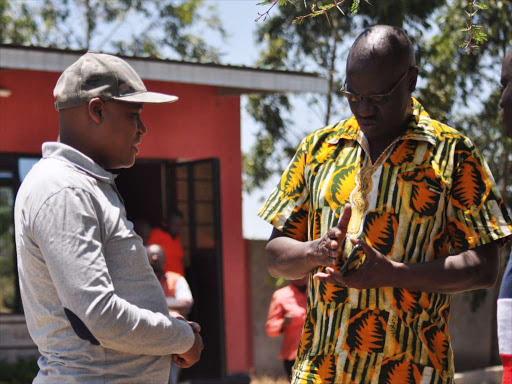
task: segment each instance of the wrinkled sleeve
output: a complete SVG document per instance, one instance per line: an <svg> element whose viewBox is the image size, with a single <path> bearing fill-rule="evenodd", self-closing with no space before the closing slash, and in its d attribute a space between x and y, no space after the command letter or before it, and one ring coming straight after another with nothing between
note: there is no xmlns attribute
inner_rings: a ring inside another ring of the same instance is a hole
<svg viewBox="0 0 512 384"><path fill-rule="evenodd" d="M308 213L310 201L310 195L306 180L308 149L306 137L301 143L296 153L283 174L280 181L266 201L258 214L262 218L287 236L300 241L307 241Z"/></svg>
<svg viewBox="0 0 512 384"><path fill-rule="evenodd" d="M447 236L450 241L450 254L456 254L497 240L498 245L502 245L511 238L512 221L498 190L493 177L487 164L477 149L470 140L466 139L456 145L454 159L454 169L451 188L448 196L447 217Z"/></svg>
<svg viewBox="0 0 512 384"><path fill-rule="evenodd" d="M101 226L98 218L101 207L91 194L79 188L66 188L49 198L38 211L31 232L41 251L60 300L63 306L79 318L103 347L124 352L151 355L164 355L187 352L192 346L194 341L193 331L188 323L138 307L117 296L104 255Z"/></svg>
<svg viewBox="0 0 512 384"><path fill-rule="evenodd" d="M266 334L270 337L277 337L281 334L284 321L284 309L279 300L275 292L270 303L268 315L265 327Z"/></svg>

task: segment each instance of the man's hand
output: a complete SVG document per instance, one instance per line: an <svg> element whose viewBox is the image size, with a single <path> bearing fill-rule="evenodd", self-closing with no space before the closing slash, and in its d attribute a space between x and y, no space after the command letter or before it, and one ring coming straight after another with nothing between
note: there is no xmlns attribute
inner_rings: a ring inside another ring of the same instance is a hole
<svg viewBox="0 0 512 384"><path fill-rule="evenodd" d="M351 205L346 204L340 217L338 224L332 228L321 238L311 242L307 255L313 267L324 266L329 267L336 264L341 256L342 252L341 247L346 236L347 229L351 215Z"/></svg>
<svg viewBox="0 0 512 384"><path fill-rule="evenodd" d="M354 245L360 244L366 257L364 263L357 269L349 272L344 276L337 272L331 267L327 267L325 272L319 272L314 275L315 279L326 281L330 283L347 287L361 289L369 289L392 285L393 270L397 263L389 259L384 255L376 250L365 242L357 239L350 239Z"/></svg>
<svg viewBox="0 0 512 384"><path fill-rule="evenodd" d="M177 319L183 321L187 322L191 327L193 329L194 333L198 333L201 331L201 327L198 323L191 321L187 321L183 316L178 313L174 313L170 312L170 316L171 315Z"/></svg>
<svg viewBox="0 0 512 384"><path fill-rule="evenodd" d="M274 228L266 247L265 248L268 269L271 275L275 277L283 277L290 280L298 279L302 278L313 270L321 266L331 266L336 264L341 254L341 245L345 239L347 230L351 215L351 208L349 204L346 204L341 215L338 224L329 230L322 238L312 241L300 241L287 236L282 232Z"/></svg>
<svg viewBox="0 0 512 384"><path fill-rule="evenodd" d="M189 368L200 360L200 356L202 351L204 347L202 339L199 333L194 333L195 338L193 346L186 352L182 354L176 354L172 355L172 360L173 358L174 363L182 368Z"/></svg>

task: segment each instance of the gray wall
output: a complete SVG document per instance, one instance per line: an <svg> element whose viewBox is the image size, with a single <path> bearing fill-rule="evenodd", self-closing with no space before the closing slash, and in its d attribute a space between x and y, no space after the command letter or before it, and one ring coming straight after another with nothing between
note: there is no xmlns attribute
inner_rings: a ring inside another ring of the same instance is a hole
<svg viewBox="0 0 512 384"><path fill-rule="evenodd" d="M270 338L265 335L265 324L268 313L268 309L275 287L267 281L270 276L267 271L264 252L266 240L248 240L248 246L250 259L252 302L253 349L253 356L254 372L256 375L285 376L284 369L281 361L278 357L282 340L282 336L275 338Z"/></svg>
<svg viewBox="0 0 512 384"><path fill-rule="evenodd" d="M451 317L449 325L452 341L452 346L454 351L456 371L472 370L501 363L497 351L496 328L496 301L499 290L499 280L494 288L487 290L486 298L475 313L470 312L469 293L458 294L452 295ZM251 264L251 277L253 322L254 370L256 374L280 375L284 371L278 358L281 338L275 339L270 339L265 335L264 327L270 301L274 288L265 281L269 275L266 267L264 251L266 240L248 240ZM507 250L501 249L502 263Z"/></svg>

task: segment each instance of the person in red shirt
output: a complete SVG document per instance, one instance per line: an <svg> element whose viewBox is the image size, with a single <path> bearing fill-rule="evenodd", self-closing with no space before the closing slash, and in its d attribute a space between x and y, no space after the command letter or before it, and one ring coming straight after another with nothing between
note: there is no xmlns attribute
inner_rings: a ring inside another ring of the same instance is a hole
<svg viewBox="0 0 512 384"><path fill-rule="evenodd" d="M274 292L270 305L266 325L266 332L269 337L276 337L283 334L283 341L279 358L283 360L284 366L289 379L291 376L292 368L296 357L299 344L305 319L307 298L306 296L307 280L307 276L300 279L291 281L289 285Z"/></svg>
<svg viewBox="0 0 512 384"><path fill-rule="evenodd" d="M163 248L166 256L166 262L163 270L166 272L172 271L178 273L183 276L184 272L183 260L184 254L183 247L180 239L179 232L183 216L181 212L176 211L171 214L169 221L169 228L168 232L164 229L160 227L151 228L147 245L158 244Z"/></svg>
<svg viewBox="0 0 512 384"><path fill-rule="evenodd" d="M189 286L184 276L172 271L165 272L163 268L166 262L166 256L162 246L153 244L147 247L147 254L149 262L154 272L160 283L165 296L169 311L169 315L175 317L181 317L186 318L193 304L193 297ZM168 384L177 384L179 376L180 368L173 359Z"/></svg>

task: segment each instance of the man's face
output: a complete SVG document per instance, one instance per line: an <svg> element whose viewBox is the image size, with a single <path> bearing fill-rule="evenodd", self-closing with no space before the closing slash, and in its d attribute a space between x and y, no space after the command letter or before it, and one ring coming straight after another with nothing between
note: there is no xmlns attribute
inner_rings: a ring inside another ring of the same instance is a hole
<svg viewBox="0 0 512 384"><path fill-rule="evenodd" d="M148 132L140 117L143 104L129 103L111 100L105 102L102 114L103 121L98 127L96 134L100 136L98 142L97 162L105 168L110 169L129 168L134 164L138 150L137 146L141 141L141 137Z"/></svg>
<svg viewBox="0 0 512 384"><path fill-rule="evenodd" d="M414 67L401 66L399 70L397 65L389 61L389 63L358 65L349 63L347 70L346 91L364 96L387 94L396 87L386 103L378 104L365 98L357 102L349 102L351 110L366 137L370 140L379 140L388 141L400 135L410 115L411 107L411 93L415 85L418 70Z"/></svg>
<svg viewBox="0 0 512 384"><path fill-rule="evenodd" d="M172 215L169 222L169 232L174 236L178 235L180 230L182 218L176 215Z"/></svg>
<svg viewBox="0 0 512 384"><path fill-rule="evenodd" d="M503 90L499 106L503 109L503 120L506 132L508 136L512 138L512 51L510 51L504 60L502 66L501 83L503 87Z"/></svg>
<svg viewBox="0 0 512 384"><path fill-rule="evenodd" d="M163 250L160 246L156 245L152 245L148 247L147 254L149 262L155 272L155 273L162 272L165 264L165 255Z"/></svg>

